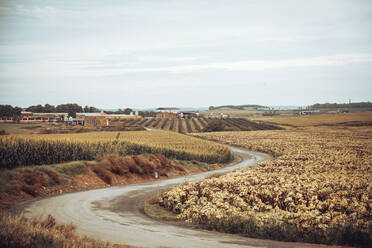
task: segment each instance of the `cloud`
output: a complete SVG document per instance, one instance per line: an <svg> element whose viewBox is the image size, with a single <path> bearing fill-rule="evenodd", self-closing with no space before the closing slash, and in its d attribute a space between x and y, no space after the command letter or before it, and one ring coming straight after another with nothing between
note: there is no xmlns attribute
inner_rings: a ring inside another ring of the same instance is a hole
<svg viewBox="0 0 372 248"><path fill-rule="evenodd" d="M134 64L118 63L100 63L96 61L70 61L47 63L6 63L2 64L2 69L1 77L14 77L14 75L21 75L24 77L49 77L72 76L85 76L89 77L110 76L114 76L132 73L150 73L154 72L173 73L181 73L204 72L217 70L230 71L257 71L289 68L322 67L341 66L356 63L363 63L372 62L372 53L362 53L360 54L342 54L338 55L279 60L250 60L226 62L221 62L166 66L139 66ZM192 61L193 58L174 58L179 62ZM155 57L147 57L156 64L156 59L162 59Z"/></svg>
<svg viewBox="0 0 372 248"><path fill-rule="evenodd" d="M344 54L329 56L323 56L306 58L279 60L250 60L230 62L220 62L200 64L179 65L175 66L153 67L119 68L121 69L105 69L92 72L93 74L102 75L115 75L129 73L154 72L186 73L191 72L199 72L215 70L236 71L256 71L274 69L288 68L332 66L340 66L355 63L359 63L372 62L372 53L366 53L362 54Z"/></svg>
<svg viewBox="0 0 372 248"><path fill-rule="evenodd" d="M155 56L141 56L137 58L139 61L154 62L185 62L194 61L199 59L199 57L173 57Z"/></svg>

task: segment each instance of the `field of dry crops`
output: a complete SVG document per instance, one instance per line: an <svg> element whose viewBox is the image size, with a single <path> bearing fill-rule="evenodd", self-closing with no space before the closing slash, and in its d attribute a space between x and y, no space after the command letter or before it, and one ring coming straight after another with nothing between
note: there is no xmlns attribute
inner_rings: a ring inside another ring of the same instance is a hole
<svg viewBox="0 0 372 248"><path fill-rule="evenodd" d="M319 126L324 125L328 126L333 125L347 125L351 126L356 125L354 126L361 125L367 125L372 126L372 114L371 110L366 112L358 112L342 114L320 114L316 115L294 116L287 117L289 116L266 117L256 118L253 120L267 122L287 126L303 127L314 126Z"/></svg>
<svg viewBox="0 0 372 248"><path fill-rule="evenodd" d="M70 161L83 160L93 160L98 157L102 157L107 154L129 155L147 153L159 153L164 155L169 158L173 158L183 160L196 160L204 162L215 163L227 162L231 160L231 155L230 150L226 146L176 133L164 131L141 131L137 132L103 132L72 134L25 135L18 135L0 137L0 168L13 168L18 166L48 164L52 164Z"/></svg>
<svg viewBox="0 0 372 248"><path fill-rule="evenodd" d="M277 131L231 132L197 134L197 136L247 148L247 149L271 153L275 156L274 160L260 163L252 168L240 170L223 176L190 183L176 187L161 196L160 204L178 214L179 219L199 224L207 228L228 232L246 234L257 237L285 240L298 240L325 243L357 244L362 245L371 242L372 220L372 128L368 127L350 128L344 129L325 128Z"/></svg>

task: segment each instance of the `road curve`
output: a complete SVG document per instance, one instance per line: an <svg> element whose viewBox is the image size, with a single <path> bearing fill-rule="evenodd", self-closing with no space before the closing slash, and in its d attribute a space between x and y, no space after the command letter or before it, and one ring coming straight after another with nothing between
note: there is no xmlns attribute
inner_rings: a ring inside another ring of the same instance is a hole
<svg viewBox="0 0 372 248"><path fill-rule="evenodd" d="M258 162L271 159L269 155L261 153L248 151L236 148L231 148L234 153L242 157L242 161L236 165L213 171L172 179L120 186L73 193L47 198L32 202L22 206L26 217L34 217L51 214L55 217L58 223L72 223L77 226L77 231L90 237L119 244L123 243L129 245L144 247L201 247L206 248L233 247L321 247L317 245L298 243L291 243L247 238L240 236L170 225L159 222L148 217L143 212L143 204L144 200L160 191L188 181L201 179L210 174L218 172L228 172L237 169L251 166Z"/></svg>

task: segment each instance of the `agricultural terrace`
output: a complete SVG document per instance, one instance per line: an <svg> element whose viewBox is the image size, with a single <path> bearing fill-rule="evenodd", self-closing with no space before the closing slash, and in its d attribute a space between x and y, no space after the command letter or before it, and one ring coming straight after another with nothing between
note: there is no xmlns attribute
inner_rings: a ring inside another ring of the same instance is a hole
<svg viewBox="0 0 372 248"><path fill-rule="evenodd" d="M221 123L223 125L224 131L240 131L263 130L276 130L280 128L275 125L273 125L263 122L258 123L248 120L244 118L226 118L222 119L214 118L201 117L197 118L186 119L182 118L173 119L163 118L155 118L141 119L143 118L122 120L121 122L125 125L134 126L138 126L142 127L147 128L159 129L167 131L172 131L182 133L193 133L204 132L204 129L214 121L218 119Z"/></svg>
<svg viewBox="0 0 372 248"><path fill-rule="evenodd" d="M71 134L26 135L18 136L17 135L0 137L0 168L13 168L18 166L48 164L52 164L70 161L83 160L93 160L98 157L102 157L107 154L129 155L147 153L159 153L164 155L169 158L173 158L183 160L194 160L211 163L221 163L230 161L232 157L230 150L227 146L204 140L172 132L162 131L141 131L137 132L102 132Z"/></svg>
<svg viewBox="0 0 372 248"><path fill-rule="evenodd" d="M179 186L162 195L159 204L178 214L179 219L198 224L206 228L233 233L241 233L256 237L293 241L301 241L325 243L358 244L364 245L371 241L372 225L372 127L352 127L336 129L327 128L275 131L237 132L225 132L197 134L196 136L246 148L252 150L271 153L276 157L273 161L262 162L251 168L244 169L216 178L207 179Z"/></svg>

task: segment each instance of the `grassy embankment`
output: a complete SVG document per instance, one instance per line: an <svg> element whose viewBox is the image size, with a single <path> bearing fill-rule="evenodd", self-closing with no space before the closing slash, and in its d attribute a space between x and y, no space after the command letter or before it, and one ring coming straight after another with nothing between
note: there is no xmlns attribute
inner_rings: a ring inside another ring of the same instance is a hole
<svg viewBox="0 0 372 248"><path fill-rule="evenodd" d="M65 187L66 185L71 188L76 186L74 181L78 175L89 175L91 180L94 175L101 179L100 184L94 187L120 184L153 179L156 171L162 177L181 175L194 171L203 171L206 167L211 169L220 167L221 163L231 161L232 155L226 146L171 132L131 132L125 133L107 132L76 134L6 136L0 138L0 164L2 169L0 173L0 198L3 203L8 199L22 192L34 197L41 195L53 194L49 189L60 191L72 190ZM90 184L89 187L93 187L86 176L79 176L80 181L87 179L84 183ZM172 159L171 163L168 158Z"/></svg>
<svg viewBox="0 0 372 248"><path fill-rule="evenodd" d="M121 133L100 132L101 133L57 135L27 135L5 136L0 138L0 161L1 165L0 176L0 205L4 207L20 201L42 196L54 195L66 192L151 180L155 180L155 172L162 178L177 176L192 172L218 168L224 166L218 161L231 161L231 155L227 147L187 136L169 132L143 132ZM0 215L1 221L0 245L10 247L112 247L112 245L90 240L76 235L70 226L56 225L54 220L51 216L46 220L26 220L21 216L10 216L4 212ZM164 155L172 159L168 159Z"/></svg>

